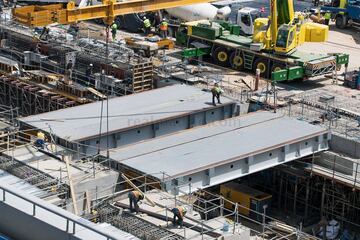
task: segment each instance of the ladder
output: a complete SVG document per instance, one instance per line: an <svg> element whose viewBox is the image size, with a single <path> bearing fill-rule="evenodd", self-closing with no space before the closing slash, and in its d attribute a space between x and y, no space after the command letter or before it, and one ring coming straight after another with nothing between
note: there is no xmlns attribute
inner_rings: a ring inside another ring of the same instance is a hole
<svg viewBox="0 0 360 240"><path fill-rule="evenodd" d="M252 70L253 66L253 63L255 56L254 54L250 53L244 51L243 53L244 61L244 68L250 70Z"/></svg>

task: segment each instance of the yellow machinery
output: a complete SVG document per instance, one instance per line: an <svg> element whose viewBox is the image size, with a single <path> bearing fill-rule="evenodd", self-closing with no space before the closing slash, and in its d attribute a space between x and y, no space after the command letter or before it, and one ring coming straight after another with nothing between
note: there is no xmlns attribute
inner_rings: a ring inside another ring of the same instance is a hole
<svg viewBox="0 0 360 240"><path fill-rule="evenodd" d="M101 5L82 7L75 7L75 3L71 1L64 8L63 4L42 5L32 5L13 9L13 17L19 22L28 26L45 26L53 23L66 24L74 23L78 21L96 19L102 18L106 24L110 25L114 20L116 16L134 13L153 11L193 4L209 2L214 0L137 0L133 0L118 2L115 0L103 0Z"/></svg>
<svg viewBox="0 0 360 240"><path fill-rule="evenodd" d="M229 182L220 186L220 194L227 199L233 202L240 204L238 212L243 215L247 216L256 220L261 220L262 217L263 216L257 213L263 213L263 209L265 205L270 206L271 202L272 195L268 194L252 188L246 185L233 182ZM225 207L232 210L233 206L230 203L225 201Z"/></svg>
<svg viewBox="0 0 360 240"><path fill-rule="evenodd" d="M273 50L278 53L287 53L293 50L297 47L305 42L322 42L327 40L328 36L328 26L305 21L305 17L300 13L294 13L293 0L270 0L270 14L269 18L259 18L255 20L254 27L253 43L257 43L262 44L262 49L269 50L269 51Z"/></svg>

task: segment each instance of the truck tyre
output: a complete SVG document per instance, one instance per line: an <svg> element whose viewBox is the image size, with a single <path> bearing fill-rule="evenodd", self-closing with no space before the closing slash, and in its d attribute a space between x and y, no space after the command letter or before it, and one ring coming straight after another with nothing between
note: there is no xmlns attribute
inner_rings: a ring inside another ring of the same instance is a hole
<svg viewBox="0 0 360 240"><path fill-rule="evenodd" d="M278 63L274 63L271 69L271 72L274 72L285 69L285 68L282 64Z"/></svg>
<svg viewBox="0 0 360 240"><path fill-rule="evenodd" d="M346 17L342 15L337 15L336 18L335 23L337 28L344 29L346 26Z"/></svg>
<svg viewBox="0 0 360 240"><path fill-rule="evenodd" d="M244 60L242 56L240 55L236 55L236 52L235 51L231 53L230 58L230 63L231 67L235 70L243 70L244 68Z"/></svg>
<svg viewBox="0 0 360 240"><path fill-rule="evenodd" d="M225 67L229 66L229 54L226 48L222 47L217 47L214 51L212 56L215 63L220 66Z"/></svg>
<svg viewBox="0 0 360 240"><path fill-rule="evenodd" d="M267 77L268 75L269 70L268 68L268 64L266 60L264 59L258 58L260 59L255 60L253 67L253 71L256 72L256 69L260 69L260 76L263 77Z"/></svg>

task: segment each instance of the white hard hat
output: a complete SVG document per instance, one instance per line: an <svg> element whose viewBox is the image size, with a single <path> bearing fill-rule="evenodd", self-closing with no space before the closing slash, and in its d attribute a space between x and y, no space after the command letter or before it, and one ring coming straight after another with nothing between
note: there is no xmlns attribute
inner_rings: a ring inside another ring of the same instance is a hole
<svg viewBox="0 0 360 240"><path fill-rule="evenodd" d="M145 21L146 17L146 16L144 16L143 18Z"/></svg>
<svg viewBox="0 0 360 240"><path fill-rule="evenodd" d="M88 65L93 66L93 64L91 63Z"/></svg>

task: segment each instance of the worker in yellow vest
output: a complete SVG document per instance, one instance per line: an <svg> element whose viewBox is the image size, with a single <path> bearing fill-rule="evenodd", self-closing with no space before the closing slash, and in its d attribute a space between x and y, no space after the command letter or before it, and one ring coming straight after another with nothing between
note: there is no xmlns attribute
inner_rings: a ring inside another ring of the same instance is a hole
<svg viewBox="0 0 360 240"><path fill-rule="evenodd" d="M110 25L112 36L112 40L115 41L116 41L116 36L118 27L116 23L114 22Z"/></svg>
<svg viewBox="0 0 360 240"><path fill-rule="evenodd" d="M138 191L132 191L130 192L129 192L128 196L130 204L129 204L131 213L132 212L134 212L138 213L139 211L139 207L138 203L139 201L144 199L144 198L143 194Z"/></svg>
<svg viewBox="0 0 360 240"><path fill-rule="evenodd" d="M331 17L331 13L328 11L327 11L324 16L325 21L325 25L329 25Z"/></svg>
<svg viewBox="0 0 360 240"><path fill-rule="evenodd" d="M218 104L221 104L220 97L220 96L223 92L222 88L221 88L217 82L213 85L215 86L211 89L212 95L212 102L214 106L216 106L215 99L216 97L217 99Z"/></svg>
<svg viewBox="0 0 360 240"><path fill-rule="evenodd" d="M149 35L151 31L151 23L149 19L144 16L143 21L145 33L147 35Z"/></svg>
<svg viewBox="0 0 360 240"><path fill-rule="evenodd" d="M39 131L38 133L37 131L37 136L35 142L34 141L34 146L40 149L44 149L45 143L45 134L43 132Z"/></svg>
<svg viewBox="0 0 360 240"><path fill-rule="evenodd" d="M173 219L173 224L174 226L179 225L182 229L183 225L183 221L185 214L186 216L187 211L185 207L183 206L179 206L174 208L170 211L174 214Z"/></svg>
<svg viewBox="0 0 360 240"><path fill-rule="evenodd" d="M168 23L165 18L164 18L160 24L160 34L163 39L167 38L168 27Z"/></svg>

